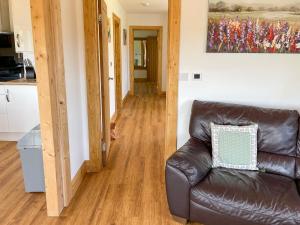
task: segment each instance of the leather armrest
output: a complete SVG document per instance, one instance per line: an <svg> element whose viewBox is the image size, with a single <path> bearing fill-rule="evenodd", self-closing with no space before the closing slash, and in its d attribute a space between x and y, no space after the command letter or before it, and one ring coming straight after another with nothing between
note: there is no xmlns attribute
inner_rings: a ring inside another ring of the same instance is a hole
<svg viewBox="0 0 300 225"><path fill-rule="evenodd" d="M172 214L179 217L189 219L190 203L190 188L198 183L207 175L211 168L212 163L211 160L211 155L208 148L201 142L194 139L190 139L184 146L175 153L167 160L166 169L166 181L167 195L169 207Z"/></svg>
<svg viewBox="0 0 300 225"><path fill-rule="evenodd" d="M202 142L192 138L181 148L170 157L167 162L167 165L179 170L186 176L191 186L193 186L200 182L207 174L210 170L212 166L212 159L210 151L206 145Z"/></svg>

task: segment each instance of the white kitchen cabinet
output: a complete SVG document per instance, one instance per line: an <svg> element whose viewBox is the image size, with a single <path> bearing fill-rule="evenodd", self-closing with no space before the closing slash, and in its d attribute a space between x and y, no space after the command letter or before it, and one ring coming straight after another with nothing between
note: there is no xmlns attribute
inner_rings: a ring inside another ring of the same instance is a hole
<svg viewBox="0 0 300 225"><path fill-rule="evenodd" d="M6 94L5 90L3 86L0 86L0 115L5 114L7 114L6 109L6 99L5 101Z"/></svg>
<svg viewBox="0 0 300 225"><path fill-rule="evenodd" d="M5 140L5 136L12 137L16 137L16 140L36 126L40 123L39 114L38 104L37 87L33 85L4 85L0 87L0 93L5 93L0 95L0 140ZM8 138L12 141L14 139Z"/></svg>
<svg viewBox="0 0 300 225"><path fill-rule="evenodd" d="M30 4L30 0L10 0L11 8L12 19L15 41L16 53L32 52L34 51L33 44L32 26L31 13Z"/></svg>
<svg viewBox="0 0 300 225"><path fill-rule="evenodd" d="M6 95L5 90L3 86L0 86L0 132L8 132L9 130L8 123L7 106Z"/></svg>
<svg viewBox="0 0 300 225"><path fill-rule="evenodd" d="M4 87L8 90L8 97L7 110L9 126L9 131L12 132L20 133L24 132L28 132L37 125L39 124L39 113L38 106L37 87L29 85L9 85Z"/></svg>

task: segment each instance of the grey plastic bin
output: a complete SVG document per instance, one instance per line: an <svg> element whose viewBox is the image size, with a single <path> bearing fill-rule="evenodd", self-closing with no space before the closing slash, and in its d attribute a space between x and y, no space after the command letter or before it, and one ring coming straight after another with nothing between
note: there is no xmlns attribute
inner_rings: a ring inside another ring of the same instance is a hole
<svg viewBox="0 0 300 225"><path fill-rule="evenodd" d="M20 140L17 145L18 150L19 150L22 163L23 176L24 180L25 190L27 192L45 192L44 174L43 163L42 150L40 130L40 126L38 126L33 129Z"/></svg>

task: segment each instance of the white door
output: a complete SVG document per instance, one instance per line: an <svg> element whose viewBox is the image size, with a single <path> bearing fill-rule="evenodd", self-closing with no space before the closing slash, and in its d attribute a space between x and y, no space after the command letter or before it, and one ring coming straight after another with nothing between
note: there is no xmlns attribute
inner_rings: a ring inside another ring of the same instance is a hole
<svg viewBox="0 0 300 225"><path fill-rule="evenodd" d="M8 132L8 123L7 106L6 94L5 91L4 86L0 86L0 132Z"/></svg>
<svg viewBox="0 0 300 225"><path fill-rule="evenodd" d="M8 97L7 110L8 114L9 128L10 132L19 133L25 133L29 131L40 123L38 106L37 87L29 85L10 85L6 87L8 93Z"/></svg>

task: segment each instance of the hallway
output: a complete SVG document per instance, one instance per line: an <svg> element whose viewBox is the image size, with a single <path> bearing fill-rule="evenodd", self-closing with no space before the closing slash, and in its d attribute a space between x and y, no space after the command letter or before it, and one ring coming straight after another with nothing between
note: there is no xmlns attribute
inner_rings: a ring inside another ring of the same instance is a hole
<svg viewBox="0 0 300 225"><path fill-rule="evenodd" d="M16 224L25 225L34 224L38 225L47 224L107 225L176 225L170 215L167 207L164 183L164 163L163 159L164 137L165 97L156 95L147 94L147 95L129 97L125 104L117 126L118 139L112 145L109 161L109 165L98 174L88 174L82 184L70 207L65 210L60 218L48 218L46 215L46 208L44 194L24 194L21 174L18 171L18 176L12 176L14 170L20 167L19 159L15 157L17 153L15 148L15 144L9 144L9 149L14 157L13 167L10 171L10 177L7 170L5 175L6 179L1 179L1 186L4 184L17 184L17 186L11 185L14 191L10 192L8 197L0 202L0 207L2 216L0 224ZM4 155L4 148L6 145L2 142L1 155ZM5 197L2 192L0 197ZM10 202L5 200L10 198ZM11 210L4 210L7 208Z"/></svg>
<svg viewBox="0 0 300 225"><path fill-rule="evenodd" d="M152 225L173 224L169 217L166 203L164 186L162 182L164 178L163 173L164 164L163 159L165 102L165 98L153 95L148 95L143 97L137 96L129 97L125 105L117 125L117 140L113 142L109 160L109 165L100 174L88 174L80 189L77 196L69 209L65 210L63 217L72 214L72 220L77 224L126 225L136 225L147 224ZM81 208L85 208L84 213ZM86 222L88 218L89 223Z"/></svg>
<svg viewBox="0 0 300 225"><path fill-rule="evenodd" d="M135 82L134 85L135 89L134 87L135 92L134 92L136 96L148 96L155 95L157 93L157 89L156 84L152 82L142 81L137 81L139 82Z"/></svg>

